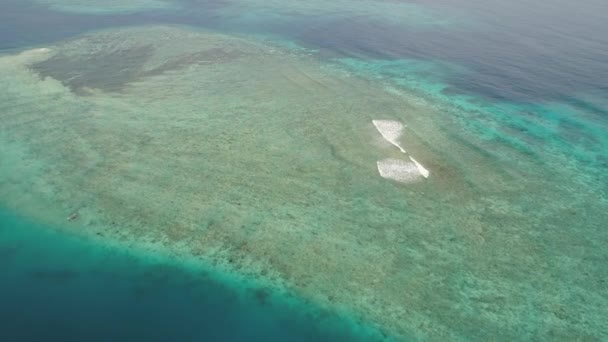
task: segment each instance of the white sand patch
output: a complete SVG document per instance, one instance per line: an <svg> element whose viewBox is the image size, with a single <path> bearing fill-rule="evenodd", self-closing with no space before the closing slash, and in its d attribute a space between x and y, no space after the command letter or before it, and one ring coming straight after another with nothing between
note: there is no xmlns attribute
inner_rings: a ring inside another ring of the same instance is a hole
<svg viewBox="0 0 608 342"><path fill-rule="evenodd" d="M416 164L413 162L405 160L390 158L377 161L377 168L380 175L384 178L393 180L404 183L409 183L417 180L421 178L421 174Z"/></svg>
<svg viewBox="0 0 608 342"><path fill-rule="evenodd" d="M414 163L417 168L419 172L423 177L428 178L430 174L429 170L427 169L414 159L413 157L409 156L409 159Z"/></svg>
<svg viewBox="0 0 608 342"><path fill-rule="evenodd" d="M391 120L372 120L372 122L376 128L381 134L383 138L401 150L401 152L406 153L405 149L401 146L398 140L402 135L405 126L401 123L397 121Z"/></svg>

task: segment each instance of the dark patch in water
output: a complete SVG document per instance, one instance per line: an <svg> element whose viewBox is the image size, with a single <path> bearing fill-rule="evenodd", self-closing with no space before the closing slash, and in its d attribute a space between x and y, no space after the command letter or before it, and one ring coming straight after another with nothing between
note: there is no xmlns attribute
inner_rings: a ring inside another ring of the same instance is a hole
<svg viewBox="0 0 608 342"><path fill-rule="evenodd" d="M268 290L264 288L258 288L253 290L254 292L254 296L259 305L266 305L268 302L270 294Z"/></svg>
<svg viewBox="0 0 608 342"><path fill-rule="evenodd" d="M229 51L219 48L212 48L192 53L185 54L169 60L157 67L149 70L144 69L145 63L154 55L155 49L151 44L125 48L113 49L109 51L90 55L81 55L69 56L61 53L39 63L32 65L31 69L39 74L42 78L51 77L61 82L75 93L81 95L87 95L87 88L100 89L107 92L118 92L123 90L126 85L140 79L182 69L192 65L222 63L230 61L242 55L236 51Z"/></svg>
<svg viewBox="0 0 608 342"><path fill-rule="evenodd" d="M7 246L0 246L0 260L4 262L6 262L13 259L17 254L19 249L17 246L9 245Z"/></svg>
<svg viewBox="0 0 608 342"><path fill-rule="evenodd" d="M59 54L45 61L35 64L31 68L43 77L51 77L60 81L76 93L82 94L85 87L101 89L107 91L119 91L128 83L140 77L142 70L143 63L151 57L154 51L151 46L139 46L86 56L68 56Z"/></svg>

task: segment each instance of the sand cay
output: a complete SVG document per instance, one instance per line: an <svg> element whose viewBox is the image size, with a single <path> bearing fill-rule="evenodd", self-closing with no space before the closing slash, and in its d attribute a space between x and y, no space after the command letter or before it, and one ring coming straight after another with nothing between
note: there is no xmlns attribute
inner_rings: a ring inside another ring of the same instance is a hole
<svg viewBox="0 0 608 342"><path fill-rule="evenodd" d="M354 314L382 329L387 336L403 340L438 340L485 339L493 335L505 340L581 337L598 338L592 332L607 331L602 315L608 300L599 293L605 264L580 262L606 256L582 251L581 246L593 246L603 239L589 238L600 222L589 217L607 216L603 196L567 168L555 168L550 180L544 170L563 163L560 155L531 156L463 133L434 106L415 100L415 94L398 95L384 91L386 84L362 78L354 72L321 64L312 51L288 49L251 39L172 27L151 26L96 32L40 50L0 57L0 155L2 180L0 194L7 207L45 222L58 222L70 229L65 217L78 212L72 233L211 265L254 278L322 305ZM369 122L376 118L406 122L415 134L402 136L403 144L425 167L395 149L373 143L379 134ZM434 177L404 186L378 177L377 159L400 158L421 178L431 169ZM566 225L576 227L557 236L543 233ZM571 274L557 283L556 274ZM570 191L585 186L589 191Z"/></svg>
<svg viewBox="0 0 608 342"><path fill-rule="evenodd" d="M379 174L384 178L394 180L400 182L407 183L415 181L421 178L420 172L415 164L412 162L399 159L389 158L377 161L377 166Z"/></svg>
<svg viewBox="0 0 608 342"><path fill-rule="evenodd" d="M373 124L383 137L386 140L398 148L402 153L406 153L406 150L400 145L399 140L401 137L405 126L398 121L386 120L372 120Z"/></svg>

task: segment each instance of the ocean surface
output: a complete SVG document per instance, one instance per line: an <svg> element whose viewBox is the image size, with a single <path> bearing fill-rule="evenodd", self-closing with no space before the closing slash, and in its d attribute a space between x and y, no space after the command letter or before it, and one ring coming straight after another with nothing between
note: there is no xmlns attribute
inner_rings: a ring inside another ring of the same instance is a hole
<svg viewBox="0 0 608 342"><path fill-rule="evenodd" d="M480 341L606 341L608 337L608 98L608 1L503 1L297 0L5 0L0 3L0 268L0 341L358 341L395 340Z"/></svg>

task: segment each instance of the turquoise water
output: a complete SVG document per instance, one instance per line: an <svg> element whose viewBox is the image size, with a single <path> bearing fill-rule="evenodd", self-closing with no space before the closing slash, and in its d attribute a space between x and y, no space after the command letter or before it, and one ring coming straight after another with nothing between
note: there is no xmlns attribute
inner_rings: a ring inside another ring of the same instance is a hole
<svg viewBox="0 0 608 342"><path fill-rule="evenodd" d="M127 251L105 246L57 232L53 227L40 225L3 208L0 212L0 266L2 270L0 289L2 331L0 337L3 341L33 341L50 340L73 341L107 341L126 340L167 341L171 340L190 341L212 340L217 341L285 341L342 341L367 340L364 330L356 334L356 325L340 318L327 311L315 310L294 299L279 298L268 289L237 281L232 282L215 274L202 270L185 269L174 261L152 256L145 258Z"/></svg>
<svg viewBox="0 0 608 342"><path fill-rule="evenodd" d="M12 0L0 4L0 208L1 317L7 340L372 340L480 340L599 341L607 339L608 229L608 45L605 1L445 1L140 0L136 1Z"/></svg>

